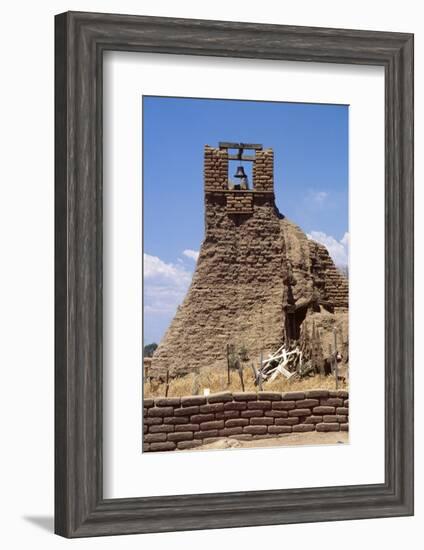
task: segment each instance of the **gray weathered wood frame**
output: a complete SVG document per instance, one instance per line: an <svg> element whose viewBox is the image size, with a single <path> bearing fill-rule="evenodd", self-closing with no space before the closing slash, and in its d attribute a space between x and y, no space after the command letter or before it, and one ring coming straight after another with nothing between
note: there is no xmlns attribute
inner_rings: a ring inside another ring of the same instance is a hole
<svg viewBox="0 0 424 550"><path fill-rule="evenodd" d="M55 468L55 530L59 535L73 537L277 524L412 515L413 511L413 34L301 27L258 24L69 12L56 16L55 48L56 94L55 232L56 322L55 345ZM105 500L102 495L102 55L105 50L115 50L356 64L380 65L385 67L385 289L385 482L381 484L350 486Z"/></svg>

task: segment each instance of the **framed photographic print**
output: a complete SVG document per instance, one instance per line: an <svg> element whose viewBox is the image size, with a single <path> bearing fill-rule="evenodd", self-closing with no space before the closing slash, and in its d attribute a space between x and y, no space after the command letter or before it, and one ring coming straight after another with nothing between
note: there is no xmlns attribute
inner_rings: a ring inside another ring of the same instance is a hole
<svg viewBox="0 0 424 550"><path fill-rule="evenodd" d="M56 16L56 346L55 390L56 469L55 502L56 532L65 537L77 537L412 515L413 511L413 36L408 34L71 12Z"/></svg>

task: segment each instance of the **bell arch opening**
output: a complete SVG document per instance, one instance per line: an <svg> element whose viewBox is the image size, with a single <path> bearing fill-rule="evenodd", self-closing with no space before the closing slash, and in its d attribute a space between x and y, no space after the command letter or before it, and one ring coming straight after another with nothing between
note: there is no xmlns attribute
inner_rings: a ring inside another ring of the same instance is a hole
<svg viewBox="0 0 424 550"><path fill-rule="evenodd" d="M241 190L253 190L253 167L251 162L241 162L238 160L228 160L228 189Z"/></svg>

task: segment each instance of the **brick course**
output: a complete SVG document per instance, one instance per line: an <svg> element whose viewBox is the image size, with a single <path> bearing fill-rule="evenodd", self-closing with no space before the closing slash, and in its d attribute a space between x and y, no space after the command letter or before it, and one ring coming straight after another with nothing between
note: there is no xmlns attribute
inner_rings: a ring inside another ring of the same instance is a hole
<svg viewBox="0 0 424 550"><path fill-rule="evenodd" d="M324 390L311 390L307 392L293 392L281 394L274 392L246 393L246 394L226 392L204 396L187 396L183 398L168 398L146 399L144 404L143 431L143 452L158 452L189 449L193 449L204 443L214 441L222 437L233 437L241 439L261 439L283 435L288 433L348 431L348 395L347 391L331 392ZM340 400L343 400L343 407L336 407Z"/></svg>

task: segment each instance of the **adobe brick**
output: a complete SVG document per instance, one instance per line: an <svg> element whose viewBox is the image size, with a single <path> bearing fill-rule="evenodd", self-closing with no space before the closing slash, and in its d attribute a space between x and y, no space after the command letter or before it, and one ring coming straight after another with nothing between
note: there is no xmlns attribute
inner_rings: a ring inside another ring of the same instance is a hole
<svg viewBox="0 0 424 550"><path fill-rule="evenodd" d="M170 406L174 407L180 405L180 398L175 397L172 397L168 398L157 398L155 401L155 405L161 407Z"/></svg>
<svg viewBox="0 0 424 550"><path fill-rule="evenodd" d="M242 434L243 432L243 428L241 427L233 427L229 428L226 428L219 430L219 435L222 436L227 437Z"/></svg>
<svg viewBox="0 0 424 550"><path fill-rule="evenodd" d="M340 398L328 397L330 398L322 399L320 404L324 406L331 406L338 407L343 406L344 402L344 400Z"/></svg>
<svg viewBox="0 0 424 550"><path fill-rule="evenodd" d="M169 442L170 441L175 442L194 439L193 438L193 432L189 431L185 431L187 432L179 432L169 433L167 438Z"/></svg>
<svg viewBox="0 0 424 550"><path fill-rule="evenodd" d="M255 418L264 416L264 411L262 410L257 409L255 410L251 410L241 411L241 415L240 413L241 418Z"/></svg>
<svg viewBox="0 0 424 550"><path fill-rule="evenodd" d="M220 429L224 428L225 422L224 424L224 420L213 420L215 421L210 421L201 423L200 425L200 429L203 430L207 430Z"/></svg>
<svg viewBox="0 0 424 550"><path fill-rule="evenodd" d="M249 401L247 404L248 409L255 410L262 410L271 409L271 401Z"/></svg>
<svg viewBox="0 0 424 550"><path fill-rule="evenodd" d="M202 439L216 437L218 436L218 430L216 429L212 430L202 430L198 432L194 432L194 434L193 434L195 439Z"/></svg>
<svg viewBox="0 0 424 550"><path fill-rule="evenodd" d="M316 429L316 431L321 432L335 432L340 430L340 427L338 423L319 423L315 425Z"/></svg>
<svg viewBox="0 0 424 550"><path fill-rule="evenodd" d="M208 404L200 406L200 413L206 413L204 414L215 412L220 412L224 410L224 403L216 403L212 404Z"/></svg>
<svg viewBox="0 0 424 550"><path fill-rule="evenodd" d="M311 409L307 408L301 408L297 409L298 408L289 411L289 416L292 417L297 416L295 417L304 416L310 416L311 414Z"/></svg>
<svg viewBox="0 0 424 550"><path fill-rule="evenodd" d="M174 414L176 416L190 416L199 413L199 406L186 406L188 407L184 407L177 409L175 409Z"/></svg>
<svg viewBox="0 0 424 550"><path fill-rule="evenodd" d="M235 410L239 411L247 409L247 404L244 402L226 402L224 405L224 411L230 410Z"/></svg>
<svg viewBox="0 0 424 550"><path fill-rule="evenodd" d="M190 419L192 423L200 423L215 420L215 415L213 414L197 414L191 416Z"/></svg>
<svg viewBox="0 0 424 550"><path fill-rule="evenodd" d="M172 407L153 407L148 410L148 413L149 417L165 417L170 416L174 414L174 408Z"/></svg>
<svg viewBox="0 0 424 550"><path fill-rule="evenodd" d="M290 401L295 400L305 399L305 393L303 392L287 392L283 394L282 395L282 400Z"/></svg>
<svg viewBox="0 0 424 550"><path fill-rule="evenodd" d="M178 424L189 423L190 419L189 417L185 417L181 416L176 417L172 416L173 417L165 417L164 419L164 423L167 424Z"/></svg>
<svg viewBox="0 0 424 550"><path fill-rule="evenodd" d="M284 401L284 400L280 402L273 402L272 405L272 409L275 410L288 410L296 408L295 401Z"/></svg>
<svg viewBox="0 0 424 550"><path fill-rule="evenodd" d="M240 412L238 411L223 411L225 412L217 413L215 415L215 419L218 420L223 420L228 419L239 418L240 414Z"/></svg>
<svg viewBox="0 0 424 550"><path fill-rule="evenodd" d="M296 401L296 408L310 408L316 406L318 406L320 403L321 402L317 399L302 399L304 400L300 400Z"/></svg>
<svg viewBox="0 0 424 550"><path fill-rule="evenodd" d="M220 392L222 393L210 394L207 398L208 403L212 403L223 402L232 401L233 399L232 393L228 392Z"/></svg>
<svg viewBox="0 0 424 550"><path fill-rule="evenodd" d="M299 425L294 425L292 431L295 433L301 433L306 432L315 431L315 425L311 424L297 424Z"/></svg>
<svg viewBox="0 0 424 550"><path fill-rule="evenodd" d="M200 424L190 423L188 424L175 425L175 432L193 431L199 431L200 427Z"/></svg>
<svg viewBox="0 0 424 550"><path fill-rule="evenodd" d="M349 395L348 391L344 390L332 390L329 392L329 396L332 397L339 397L345 399L346 399L350 396Z"/></svg>
<svg viewBox="0 0 424 550"><path fill-rule="evenodd" d="M204 396L184 396L186 397L181 397L181 403L182 407L192 406L197 405L205 405L207 401L206 397Z"/></svg>
<svg viewBox="0 0 424 550"><path fill-rule="evenodd" d="M268 427L268 433L271 434L278 434L291 433L292 431L292 426L277 426L273 425Z"/></svg>
<svg viewBox="0 0 424 550"><path fill-rule="evenodd" d="M295 425L299 423L298 417L294 417L290 418L275 418L274 420L274 424L277 425Z"/></svg>
<svg viewBox="0 0 424 550"><path fill-rule="evenodd" d="M265 391L262 391L258 392L258 400L280 401L281 401L282 398L281 393L277 392Z"/></svg>
<svg viewBox="0 0 424 550"><path fill-rule="evenodd" d="M233 395L233 399L236 401L256 401L257 399L257 394L253 392L234 392Z"/></svg>
<svg viewBox="0 0 424 550"><path fill-rule="evenodd" d="M335 412L335 407L331 406L318 406L313 408L313 413L318 415L329 414L334 414Z"/></svg>
<svg viewBox="0 0 424 550"><path fill-rule="evenodd" d="M180 450L185 450L190 449L201 446L204 442L197 440L194 440L190 441L181 441L177 443L177 448Z"/></svg>
<svg viewBox="0 0 424 550"><path fill-rule="evenodd" d="M240 418L238 419L230 419L225 421L225 427L231 428L234 427L241 427L245 426L249 424L249 420L247 419Z"/></svg>
<svg viewBox="0 0 424 550"><path fill-rule="evenodd" d="M329 391L327 390L309 390L305 392L306 397L309 398L324 398L329 396Z"/></svg>
<svg viewBox="0 0 424 550"><path fill-rule="evenodd" d="M161 425L156 425L150 426L149 431L149 433L165 433L174 431L174 427L173 425L165 424L159 424Z"/></svg>
<svg viewBox="0 0 424 550"><path fill-rule="evenodd" d="M163 418L161 417L151 417L153 418L148 417L147 418L143 418L143 424L147 426L156 425L158 425L162 423L163 422Z"/></svg>
<svg viewBox="0 0 424 550"><path fill-rule="evenodd" d="M243 427L243 433L251 434L253 435L257 435L266 434L267 432L267 426L252 426L251 425Z"/></svg>
<svg viewBox="0 0 424 550"><path fill-rule="evenodd" d="M162 442L167 440L167 434L165 433L149 433L144 436L144 441L148 443L158 442Z"/></svg>
<svg viewBox="0 0 424 550"><path fill-rule="evenodd" d="M269 410L264 412L266 417L280 418L284 418L288 417L288 411L282 410Z"/></svg>
<svg viewBox="0 0 424 550"><path fill-rule="evenodd" d="M306 424L315 424L323 421L323 416L313 415L308 417L307 417L304 422Z"/></svg>
<svg viewBox="0 0 424 550"><path fill-rule="evenodd" d="M176 444L172 442L168 441L167 442L153 443L150 444L150 448L149 451L157 452L160 451L170 451L175 450L176 446Z"/></svg>
<svg viewBox="0 0 424 550"><path fill-rule="evenodd" d="M265 417L260 417L258 418L251 418L250 421L250 425L271 425L274 423L274 419L273 418Z"/></svg>

